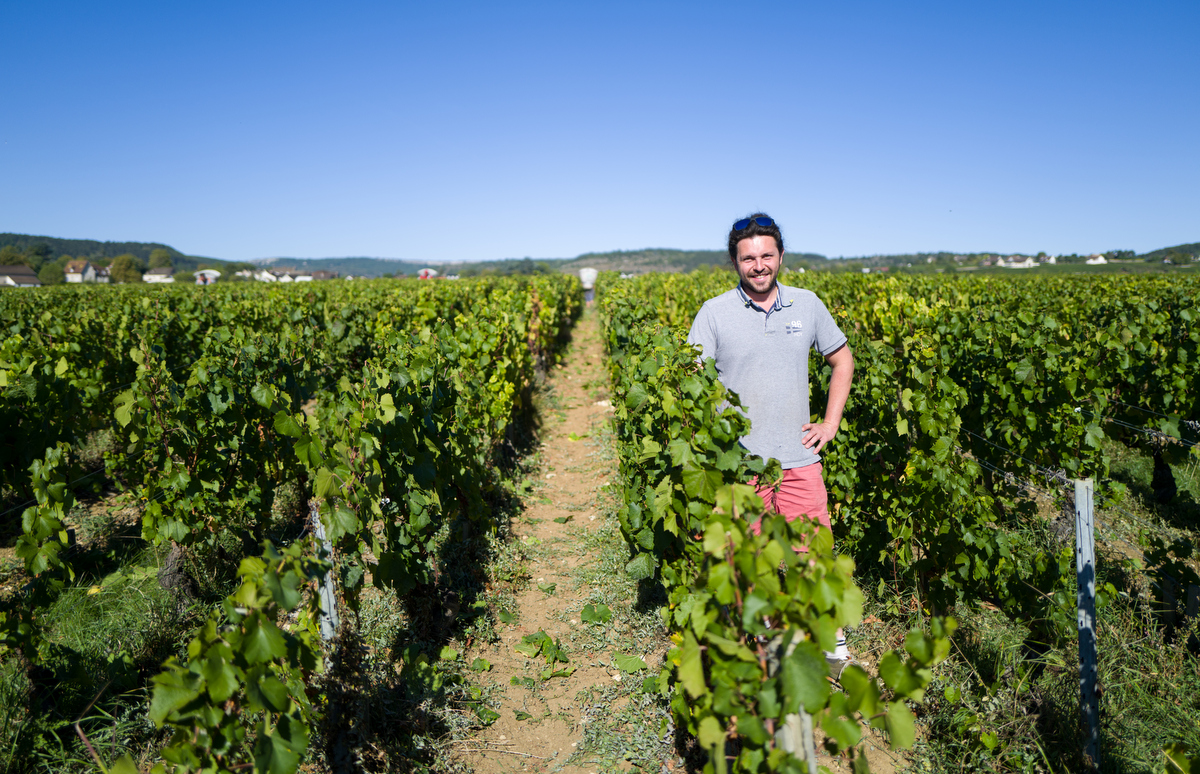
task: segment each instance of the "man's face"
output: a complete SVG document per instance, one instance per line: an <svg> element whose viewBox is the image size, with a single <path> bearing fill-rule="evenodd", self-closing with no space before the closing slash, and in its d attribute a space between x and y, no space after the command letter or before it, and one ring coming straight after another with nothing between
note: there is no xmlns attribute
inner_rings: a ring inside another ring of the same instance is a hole
<svg viewBox="0 0 1200 774"><path fill-rule="evenodd" d="M769 292L774 284L782 262L782 256L777 248L774 238L765 234L739 241L737 245L737 254L735 265L743 286L749 290L760 294Z"/></svg>

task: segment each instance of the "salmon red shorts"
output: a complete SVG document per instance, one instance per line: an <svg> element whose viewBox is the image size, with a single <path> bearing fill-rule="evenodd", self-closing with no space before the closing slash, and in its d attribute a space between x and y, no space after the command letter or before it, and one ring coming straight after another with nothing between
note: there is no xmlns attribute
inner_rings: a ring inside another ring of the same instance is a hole
<svg viewBox="0 0 1200 774"><path fill-rule="evenodd" d="M816 463L811 465L785 470L778 491L770 486L758 486L756 481L750 482L756 486L756 493L763 501L765 509L785 516L790 523L803 515L830 530L830 518L828 508L828 494L822 478L822 464ZM754 534L760 534L761 528L759 521L750 526Z"/></svg>

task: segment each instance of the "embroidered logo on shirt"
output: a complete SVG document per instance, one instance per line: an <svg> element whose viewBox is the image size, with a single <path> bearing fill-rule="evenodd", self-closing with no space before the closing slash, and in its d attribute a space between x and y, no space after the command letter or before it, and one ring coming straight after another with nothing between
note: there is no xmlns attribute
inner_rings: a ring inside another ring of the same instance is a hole
<svg viewBox="0 0 1200 774"><path fill-rule="evenodd" d="M785 332L788 334L796 334L801 332L803 328L802 321L796 320L792 320L785 328Z"/></svg>

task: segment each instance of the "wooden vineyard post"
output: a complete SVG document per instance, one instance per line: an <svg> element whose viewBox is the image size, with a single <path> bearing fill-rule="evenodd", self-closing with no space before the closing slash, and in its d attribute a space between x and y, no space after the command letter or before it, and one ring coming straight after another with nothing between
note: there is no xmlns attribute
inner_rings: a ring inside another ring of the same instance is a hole
<svg viewBox="0 0 1200 774"><path fill-rule="evenodd" d="M809 774L814 774L818 771L814 735L813 717L801 706L797 713L786 715L775 734L776 742L780 748L805 761ZM783 635L775 637L768 646L768 673L773 677L781 667L782 657L791 656L802 637L794 636L785 654L781 654Z"/></svg>
<svg viewBox="0 0 1200 774"><path fill-rule="evenodd" d="M334 575L337 569L332 569L324 574L319 582L319 624L322 641L329 642L336 636L340 623L337 608L337 599L334 583ZM332 546L326 535L319 513L319 507L315 500L310 502L310 516L314 535L321 547L321 553L328 558L332 558Z"/></svg>
<svg viewBox="0 0 1200 774"><path fill-rule="evenodd" d="M1097 689L1097 649L1095 623L1095 592L1096 588L1094 539L1093 484L1092 479L1080 479L1075 482L1077 585L1077 619L1079 635L1080 685L1081 707L1086 726L1086 733L1083 751L1086 763L1095 771L1099 771L1099 711Z"/></svg>

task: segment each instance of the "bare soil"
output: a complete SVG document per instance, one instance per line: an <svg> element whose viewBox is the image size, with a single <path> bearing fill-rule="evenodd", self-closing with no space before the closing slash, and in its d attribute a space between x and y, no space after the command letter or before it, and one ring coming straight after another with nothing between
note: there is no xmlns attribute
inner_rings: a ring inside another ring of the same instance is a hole
<svg viewBox="0 0 1200 774"><path fill-rule="evenodd" d="M563 764L582 738L584 718L575 696L583 687L612 682L619 672L572 657L570 663L555 668L576 668L570 676L540 680L540 674L547 666L543 657L529 658L513 649L524 637L542 631L555 640L568 638L572 629L581 625L577 612L587 592L573 578L573 571L590 560L572 547L582 542L583 534L600 527L599 490L612 474L611 465L595 458L593 434L607 419L609 409L599 386L604 381L603 358L595 312L585 315L574 332L575 339L563 361L549 374L548 392L557 398L557 409L544 412L540 450L540 482L513 533L513 539L544 550L533 551L527 569L530 581L517 595L517 624L500 626L500 642L492 646L477 647L467 654L467 661L482 656L493 666L479 681L503 691L501 718L460 747L465 758L477 772L546 771L582 774L595 769ZM532 678L535 688L511 685L512 678ZM517 711L531 717L518 721Z"/></svg>

